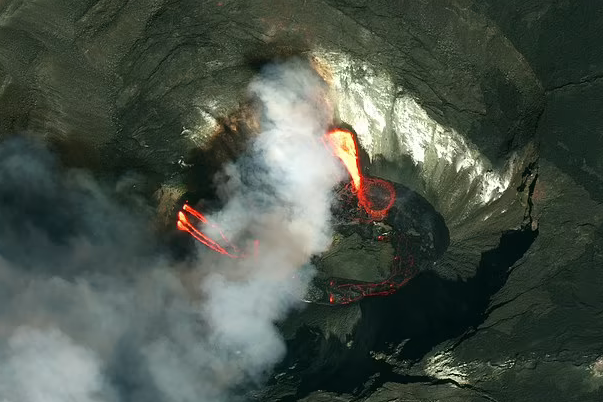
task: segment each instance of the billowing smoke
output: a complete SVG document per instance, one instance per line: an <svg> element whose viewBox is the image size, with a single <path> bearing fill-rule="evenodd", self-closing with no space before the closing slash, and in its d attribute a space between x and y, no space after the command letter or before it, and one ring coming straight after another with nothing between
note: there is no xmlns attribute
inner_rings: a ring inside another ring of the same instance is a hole
<svg viewBox="0 0 603 402"><path fill-rule="evenodd" d="M227 199L226 207L212 218L226 228L236 239L247 235L259 242L259 251L255 257L240 261L233 267L230 261L222 259L214 264L214 275L204 283L204 289L211 299L205 306L206 317L220 342L229 350L235 348L237 355L230 358L241 363L241 367L258 373L274 364L284 354L284 347L273 325L274 321L282 318L292 305L304 296L310 270L301 270L312 255L326 250L330 243L330 211L332 187L343 178L343 171L321 142L330 122L331 114L321 81L313 71L298 61L266 68L261 76L250 85L251 94L261 102L262 132L255 140L249 156L228 168L221 187L221 195Z"/></svg>
<svg viewBox="0 0 603 402"><path fill-rule="evenodd" d="M236 163L227 166L218 179L225 207L210 218L219 223L238 244L250 245L259 240L258 254L247 259L230 259L200 248L198 257L184 267L169 260L159 249L146 222L149 215L116 202L116 191L97 183L83 172L63 170L50 153L23 141L11 141L0 144L0 400L9 402L116 401L150 402L234 401L247 385L260 383L285 352L284 344L274 324L298 305L313 271L308 264L311 255L325 250L330 242L329 212L332 187L344 174L320 142L331 116L320 78L300 61L268 67L250 86L251 95L257 99L263 127L248 153Z"/></svg>
<svg viewBox="0 0 603 402"><path fill-rule="evenodd" d="M9 339L6 352L0 368L0 392L7 400L22 401L47 401L54 402L74 400L85 402L92 402L102 399L113 399L103 379L98 359L92 351L79 345L75 345L71 339L55 329L40 330L29 328L19 328Z"/></svg>

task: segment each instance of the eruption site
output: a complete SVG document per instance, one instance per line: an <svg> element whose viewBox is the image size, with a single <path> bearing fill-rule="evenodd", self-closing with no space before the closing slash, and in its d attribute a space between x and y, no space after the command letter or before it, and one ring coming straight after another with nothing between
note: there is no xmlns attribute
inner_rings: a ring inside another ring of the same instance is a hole
<svg viewBox="0 0 603 402"><path fill-rule="evenodd" d="M177 229L188 232L192 237L212 250L231 258L243 258L249 256L249 255L243 252L228 239L221 228L218 225L210 223L204 215L187 204L186 203L178 214ZM189 213L193 217L197 219L202 224L208 224L219 233L224 244L221 245L206 234L196 228L196 226L190 222L185 212ZM254 240L254 255L257 255L259 240Z"/></svg>
<svg viewBox="0 0 603 402"><path fill-rule="evenodd" d="M364 208L371 218L378 220L384 219L395 202L395 191L392 184L382 179L365 177L361 173L357 141L352 133L346 130L340 129L336 129L327 133L324 137L325 144L332 150L333 154L343 162L351 177L353 189L358 198L359 205Z"/></svg>
<svg viewBox="0 0 603 402"><path fill-rule="evenodd" d="M396 219L388 219L389 214L397 200L395 184L382 179L365 176L362 172L357 139L351 131L340 128L328 130L320 139L335 160L340 160L349 175L349 181L337 183L332 181L334 187L339 186L333 207L333 216L344 226L351 225L356 228L368 228L372 235L368 242L387 243L386 247L394 250L394 254L388 264L386 277L373 280L355 280L339 277L336 273L327 279L315 279L313 283L324 290L319 292L322 296L306 296L307 301L329 304L348 304L369 296L384 296L392 294L414 277L419 272L412 250L414 241L403 233L402 227L408 225ZM230 258L244 258L258 254L259 240L253 240L253 251L246 252L232 242L223 229L187 203L182 208L178 215L177 226L179 230L189 233L193 238L211 250ZM323 171L322 175L333 175L332 171Z"/></svg>
<svg viewBox="0 0 603 402"><path fill-rule="evenodd" d="M575 400L603 402L603 296L603 152L603 114L597 112L603 107L603 1L460 0L255 0L128 1L124 0L0 0L0 402L357 402L406 400L563 402Z"/></svg>
<svg viewBox="0 0 603 402"><path fill-rule="evenodd" d="M361 173L357 142L353 134L349 131L341 129L335 129L330 131L323 136L323 142L332 152L335 157L339 158L347 170L351 178L352 191L356 196L359 204L373 220L383 220L395 202L395 191L392 184L382 179L365 177ZM214 223L210 223L204 215L186 203L178 214L177 228L182 231L188 232L192 237L212 250L231 258L240 258L249 256L230 241L219 226ZM207 225L214 229L221 237L221 241L214 240L210 236L199 229L188 219L187 213L203 225ZM254 254L256 254L259 241L254 240Z"/></svg>

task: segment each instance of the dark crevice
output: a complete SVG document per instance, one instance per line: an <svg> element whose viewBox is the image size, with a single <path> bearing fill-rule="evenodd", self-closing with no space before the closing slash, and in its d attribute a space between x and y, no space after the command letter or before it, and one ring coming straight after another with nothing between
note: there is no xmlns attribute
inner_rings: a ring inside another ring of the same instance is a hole
<svg viewBox="0 0 603 402"><path fill-rule="evenodd" d="M520 297L542 285L539 284L535 286L533 286L519 293L513 297L509 299L502 302L491 305L487 311L487 314L490 315L491 313L516 300Z"/></svg>
<svg viewBox="0 0 603 402"><path fill-rule="evenodd" d="M524 220L523 224L527 227L531 227L533 222L533 218L532 214L534 205L533 202L533 196L539 175L538 172L538 159L537 159L526 167L522 173L522 179L521 184L517 187L517 191L521 193L528 189L527 203L527 207L524 214Z"/></svg>
<svg viewBox="0 0 603 402"><path fill-rule="evenodd" d="M545 91L547 94L555 91L571 87L593 83L603 78L603 74L596 74L598 75L593 75L581 78L579 81L573 82L569 82L559 85L548 88Z"/></svg>
<svg viewBox="0 0 603 402"><path fill-rule="evenodd" d="M534 205L533 202L533 196L536 184L539 176L537 172L534 178L530 184L529 187L528 200L527 198L528 207L526 213L524 217L524 221L528 221L529 224L531 224L533 220L532 213Z"/></svg>
<svg viewBox="0 0 603 402"><path fill-rule="evenodd" d="M494 402L499 402L487 393L487 392L480 388L469 384L463 384L456 381L450 378L445 378L443 379L437 379L432 381L430 385L443 385L447 384L452 385L458 388L467 389L477 393L482 397Z"/></svg>
<svg viewBox="0 0 603 402"><path fill-rule="evenodd" d="M523 192L528 185L528 181L532 174L537 168L538 161L537 160L532 162L526 167L522 173L522 179L521 184L517 187L517 191L519 192Z"/></svg>

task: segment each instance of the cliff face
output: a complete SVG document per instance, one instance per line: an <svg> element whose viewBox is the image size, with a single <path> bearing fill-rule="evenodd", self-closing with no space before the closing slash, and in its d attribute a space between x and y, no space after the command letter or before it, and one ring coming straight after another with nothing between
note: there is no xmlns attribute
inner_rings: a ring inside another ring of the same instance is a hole
<svg viewBox="0 0 603 402"><path fill-rule="evenodd" d="M423 400L602 400L603 366L598 315L603 309L600 293L603 238L603 140L601 134L603 51L600 47L603 6L562 1L381 0L227 1L142 1L0 0L0 137L23 133L49 142L66 165L90 169L95 175L112 180L127 173L129 186L156 205L158 220L172 223L174 205L185 192L199 197L211 191L211 177L225 162L236 158L254 125L248 109L247 85L264 63L296 56L307 59L329 84L336 122L351 126L357 134L369 174L404 184L425 199L443 216L450 234L450 246L429 272L422 273L393 296L339 307L312 305L281 323L290 349L270 382L254 397L265 400L394 400L400 398Z"/></svg>

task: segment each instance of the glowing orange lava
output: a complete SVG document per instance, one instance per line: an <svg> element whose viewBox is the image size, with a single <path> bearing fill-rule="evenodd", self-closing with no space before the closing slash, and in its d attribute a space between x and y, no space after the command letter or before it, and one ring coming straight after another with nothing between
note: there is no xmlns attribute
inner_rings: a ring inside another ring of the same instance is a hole
<svg viewBox="0 0 603 402"><path fill-rule="evenodd" d="M372 219L379 220L384 219L395 201L395 190L392 184L382 179L368 177L364 177L361 173L358 148L355 137L351 132L341 129L335 129L324 135L323 141L336 157L340 159L350 174L354 192L358 198L360 204L366 211ZM186 203L178 215L177 229L188 232L191 236L212 250L232 258L242 258L250 256L236 247L225 235L223 231L216 225L210 222L204 215ZM216 241L200 230L188 218L193 216L200 224L209 226L214 229L220 234L221 242ZM254 244L254 255L257 255L259 243L255 239Z"/></svg>
<svg viewBox="0 0 603 402"><path fill-rule="evenodd" d="M354 189L357 192L361 187L363 178L360 172L358 150L356 142L353 136L350 132L339 129L336 129L329 132L324 136L325 144L332 150L333 154L341 160L351 176Z"/></svg>
<svg viewBox="0 0 603 402"><path fill-rule="evenodd" d="M335 129L324 135L324 143L332 150L333 154L341 160L351 176L353 188L357 195L360 204L373 219L378 220L384 219L395 201L395 190L392 184L384 180L376 178L364 177L361 173L358 148L355 137L351 132L341 129Z"/></svg>
<svg viewBox="0 0 603 402"><path fill-rule="evenodd" d="M209 223L208 219L202 214L186 203L179 212L178 217L177 227L179 230L188 232L191 236L212 250L232 258L242 258L250 256L240 250L230 242L223 232L217 225ZM198 229L189 220L185 212L186 212L203 224L206 224L217 230L222 238L224 245L220 244ZM256 239L254 242L254 255L257 255L259 243Z"/></svg>

